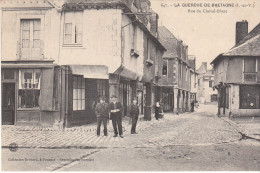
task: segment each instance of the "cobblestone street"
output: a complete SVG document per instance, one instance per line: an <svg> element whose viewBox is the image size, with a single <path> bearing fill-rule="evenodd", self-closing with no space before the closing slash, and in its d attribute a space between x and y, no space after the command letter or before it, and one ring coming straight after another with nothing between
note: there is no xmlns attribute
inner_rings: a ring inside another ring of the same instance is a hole
<svg viewBox="0 0 260 173"><path fill-rule="evenodd" d="M18 167L29 162L23 162L7 161L11 158L19 158L26 157L26 152L35 152L34 159L43 157L42 152L46 158L56 157L55 162L46 162L40 166L41 170L96 170L100 160L111 158L115 158L114 162L109 166L107 170L123 170L124 167L126 170L143 170L147 168L140 166L136 169L132 165L125 167L128 162L124 163L124 158L120 157L121 150L124 153L129 153L129 157L134 157L138 160L144 157L148 158L146 162L150 164L157 158L167 158L165 162L161 163L161 161L154 163L150 170L176 170L184 170L176 165L167 168L167 163L177 158L187 160L193 155L199 158L195 148L198 147L197 151L201 153L203 157L208 157L207 153L216 154L212 151L222 151L229 150L238 152L237 148L241 149L240 154L258 153L258 161L252 160L251 164L255 165L260 165L259 161L260 143L257 137L260 132L259 123L247 124L254 125L253 132L246 130L247 125L242 126L238 123L227 118L219 118L215 115L216 109L216 105L202 105L193 113L188 113L177 115L169 114L165 114L164 118L157 121L154 119L151 121L139 121L137 129L138 135L130 135L130 125L126 117L123 123L125 138L113 138L112 126L110 121L108 138L104 136L96 137L95 124L62 130L58 130L47 128L2 126L2 144L3 162L8 162L2 165L11 165L4 170L14 170ZM75 161L58 161L55 154L60 151L64 152L58 157L63 158L88 158L91 154L95 155L97 162L90 162L93 167L85 167L83 162L77 161L80 166L76 168L74 167ZM17 152L9 152L8 145L15 142L19 147ZM255 170L260 168L249 166L246 162L244 166L240 166L238 170ZM213 170L218 168L213 165L204 168L195 166L196 170ZM112 165L122 161L122 167L114 167ZM197 162L192 162L186 170L190 170ZM155 163L166 164L166 167L162 168ZM23 168L30 171L30 166ZM243 139L243 135L249 137ZM37 162L33 164L41 164L41 162ZM139 153L141 157L135 156ZM250 133L255 136L250 137ZM216 156L220 159L221 155ZM236 170L232 168L229 170Z"/></svg>

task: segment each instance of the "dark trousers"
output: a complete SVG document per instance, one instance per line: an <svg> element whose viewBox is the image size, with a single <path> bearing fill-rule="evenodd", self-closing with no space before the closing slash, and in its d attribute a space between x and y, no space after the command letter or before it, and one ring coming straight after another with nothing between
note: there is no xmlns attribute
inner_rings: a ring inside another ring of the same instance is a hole
<svg viewBox="0 0 260 173"><path fill-rule="evenodd" d="M159 117L159 107L155 107L155 117L157 121Z"/></svg>
<svg viewBox="0 0 260 173"><path fill-rule="evenodd" d="M104 135L107 135L107 119L109 118L105 117L98 117L97 120L97 135L100 135L100 128L103 121L104 131Z"/></svg>
<svg viewBox="0 0 260 173"><path fill-rule="evenodd" d="M119 135L122 135L123 134L122 127L122 118L120 114L112 114L111 116L113 117L111 117L114 130L114 134L117 135L118 135L118 131L119 131Z"/></svg>
<svg viewBox="0 0 260 173"><path fill-rule="evenodd" d="M137 132L136 131L136 127L138 119L138 116L132 116L131 119L132 117L132 122L131 133Z"/></svg>

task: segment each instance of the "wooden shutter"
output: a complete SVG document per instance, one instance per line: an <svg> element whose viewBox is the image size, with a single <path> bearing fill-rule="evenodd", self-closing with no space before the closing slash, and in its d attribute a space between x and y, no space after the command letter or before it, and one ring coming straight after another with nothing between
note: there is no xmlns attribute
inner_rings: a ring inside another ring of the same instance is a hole
<svg viewBox="0 0 260 173"><path fill-rule="evenodd" d="M54 70L53 68L50 68L46 69L42 69L41 84L41 86L40 91L41 89L40 96L40 106L41 110L52 110L53 96L53 80Z"/></svg>

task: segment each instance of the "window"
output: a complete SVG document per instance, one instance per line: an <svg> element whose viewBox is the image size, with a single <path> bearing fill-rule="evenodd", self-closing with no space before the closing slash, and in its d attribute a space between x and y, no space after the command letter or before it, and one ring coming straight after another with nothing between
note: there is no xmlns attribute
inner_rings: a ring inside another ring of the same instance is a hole
<svg viewBox="0 0 260 173"><path fill-rule="evenodd" d="M247 82L256 82L256 58L255 58L249 57L251 58L245 58L244 61L244 80Z"/></svg>
<svg viewBox="0 0 260 173"><path fill-rule="evenodd" d="M209 87L212 87L213 85L213 81L211 79L209 82Z"/></svg>
<svg viewBox="0 0 260 173"><path fill-rule="evenodd" d="M255 73L256 71L256 58L249 57L251 58L245 58L244 61L244 72L247 73Z"/></svg>
<svg viewBox="0 0 260 173"><path fill-rule="evenodd" d="M40 81L41 73L40 69L25 69L19 71L19 82L18 101L18 107L21 108L35 108L39 107L40 86Z"/></svg>
<svg viewBox="0 0 260 173"><path fill-rule="evenodd" d="M132 49L136 50L137 48L137 26L133 25L132 29L133 27L132 33L133 37L132 38Z"/></svg>
<svg viewBox="0 0 260 173"><path fill-rule="evenodd" d="M105 97L106 95L106 91L105 93L106 89L106 81L104 80L97 80L97 85L98 97L102 97L101 96Z"/></svg>
<svg viewBox="0 0 260 173"><path fill-rule="evenodd" d="M167 60L163 60L163 66L162 71L162 75L166 75L167 77Z"/></svg>
<svg viewBox="0 0 260 173"><path fill-rule="evenodd" d="M242 85L244 86L240 86L240 109L260 109L260 87L258 86L254 86Z"/></svg>
<svg viewBox="0 0 260 173"><path fill-rule="evenodd" d="M85 110L85 79L81 76L74 76L73 79L73 110Z"/></svg>
<svg viewBox="0 0 260 173"><path fill-rule="evenodd" d="M82 44L82 12L66 12L65 14L64 31L64 44Z"/></svg>
<svg viewBox="0 0 260 173"><path fill-rule="evenodd" d="M40 19L22 19L21 22L21 44L22 48L39 48L41 43L40 40L41 23Z"/></svg>
<svg viewBox="0 0 260 173"><path fill-rule="evenodd" d="M14 79L15 75L14 71L15 72L14 70L6 69L4 70L2 70L3 76L3 78L8 80L9 79Z"/></svg>
<svg viewBox="0 0 260 173"><path fill-rule="evenodd" d="M188 69L186 65L186 70L185 75L186 73L185 79L187 82L188 78Z"/></svg>

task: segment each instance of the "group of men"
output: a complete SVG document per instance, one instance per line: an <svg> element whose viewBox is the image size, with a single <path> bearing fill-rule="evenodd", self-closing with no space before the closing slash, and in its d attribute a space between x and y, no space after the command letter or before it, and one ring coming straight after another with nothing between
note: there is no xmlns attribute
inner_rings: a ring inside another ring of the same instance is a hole
<svg viewBox="0 0 260 173"><path fill-rule="evenodd" d="M104 136L108 136L107 129L107 124L108 120L112 120L113 127L114 131L114 136L112 137L117 137L119 133L119 137L123 138L122 121L123 112L123 108L122 104L118 101L118 99L114 94L111 98L111 101L109 105L105 101L105 97L101 97L99 98L100 102L96 105L95 109L95 113L97 118L97 136L100 136L100 128L102 123L103 123L104 129ZM132 120L131 134L137 134L136 131L136 126L139 114L139 108L137 104L137 100L138 99L134 98L129 110L130 116Z"/></svg>

